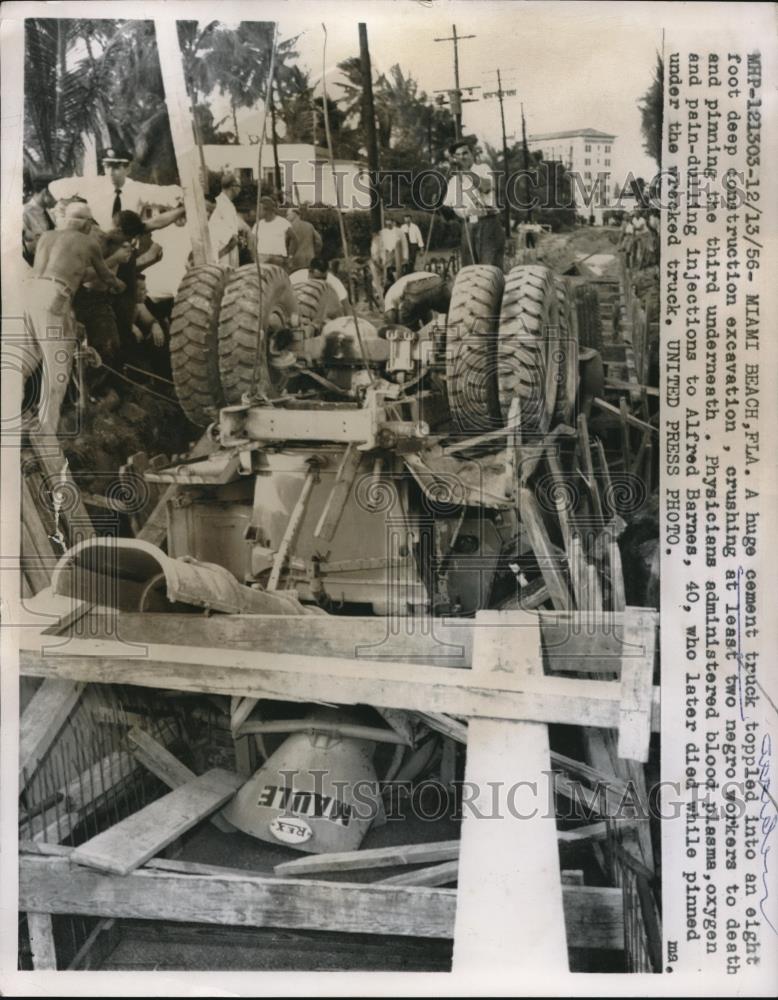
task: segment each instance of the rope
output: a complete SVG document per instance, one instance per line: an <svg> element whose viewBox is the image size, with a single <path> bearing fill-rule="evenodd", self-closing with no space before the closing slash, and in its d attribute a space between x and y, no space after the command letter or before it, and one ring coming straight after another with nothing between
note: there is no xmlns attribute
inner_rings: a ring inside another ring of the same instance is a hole
<svg viewBox="0 0 778 1000"><path fill-rule="evenodd" d="M376 383L372 372L369 367L354 304L355 292L353 282L352 263L347 240L340 197L340 191L335 171L333 150L328 110L328 97L326 83L326 65L327 31L326 26L322 22L322 29L324 33L322 79L324 118L328 157L331 169L336 198L336 206L342 247L347 270L347 276L349 291L349 303L361 356L364 363L364 367L371 385Z"/></svg>
<svg viewBox="0 0 778 1000"><path fill-rule="evenodd" d="M274 73L278 28L278 22L274 22L270 61L266 91L263 106L263 114L258 149L257 191L256 206L256 240L255 247L258 282L258 308L260 324L262 320L262 300L263 296L262 283L262 269L260 261L259 234L259 224L261 216L262 156L265 141L268 105L272 97L272 84ZM252 378L250 396L255 398L259 374L261 351L264 339L261 335L262 331L258 329L256 348Z"/></svg>
<svg viewBox="0 0 778 1000"><path fill-rule="evenodd" d="M168 397L153 390L141 384L136 382L117 370L104 363L100 367L121 379L132 386L173 406L179 408L178 402L173 400Z"/></svg>

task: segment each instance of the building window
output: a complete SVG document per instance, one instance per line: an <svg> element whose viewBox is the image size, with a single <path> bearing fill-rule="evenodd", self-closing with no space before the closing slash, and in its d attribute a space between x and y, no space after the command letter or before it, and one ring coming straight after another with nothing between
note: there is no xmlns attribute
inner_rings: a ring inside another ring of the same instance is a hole
<svg viewBox="0 0 778 1000"><path fill-rule="evenodd" d="M604 148L605 153L610 153L611 151L611 147L610 145L606 145Z"/></svg>
<svg viewBox="0 0 778 1000"><path fill-rule="evenodd" d="M591 164L591 159L589 158L585 158L584 164L586 165L584 166L590 166Z"/></svg>
<svg viewBox="0 0 778 1000"><path fill-rule="evenodd" d="M592 176L590 171L586 171L585 174L585 179L587 180L591 180L591 176Z"/></svg>
<svg viewBox="0 0 778 1000"><path fill-rule="evenodd" d="M585 144L585 152L591 152L591 144Z"/></svg>
<svg viewBox="0 0 778 1000"><path fill-rule="evenodd" d="M253 181L254 177L254 173L253 168L241 168L237 171L242 184L249 184Z"/></svg>
<svg viewBox="0 0 778 1000"><path fill-rule="evenodd" d="M610 166L611 164L611 160L608 158L607 157L604 161L604 165L606 166Z"/></svg>

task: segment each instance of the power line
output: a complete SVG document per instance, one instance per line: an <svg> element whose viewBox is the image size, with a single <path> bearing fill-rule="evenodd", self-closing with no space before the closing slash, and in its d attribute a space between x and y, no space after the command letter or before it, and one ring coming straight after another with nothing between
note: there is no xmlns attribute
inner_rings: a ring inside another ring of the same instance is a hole
<svg viewBox="0 0 778 1000"><path fill-rule="evenodd" d="M434 39L435 42L453 42L454 60L454 73L455 89L447 92L449 96L449 100L455 123L455 139L460 139L462 135L462 103L468 103L467 99L463 100L459 74L459 60L458 45L459 41L475 38L475 35L458 35L455 23L452 27L452 36ZM463 88L471 93L480 87L468 87ZM446 91L435 91L435 93L442 93Z"/></svg>

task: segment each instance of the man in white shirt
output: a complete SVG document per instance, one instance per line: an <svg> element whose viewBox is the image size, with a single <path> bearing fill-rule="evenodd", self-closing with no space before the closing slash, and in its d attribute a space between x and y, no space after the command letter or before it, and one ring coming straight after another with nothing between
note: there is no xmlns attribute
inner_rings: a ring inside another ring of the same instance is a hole
<svg viewBox="0 0 778 1000"><path fill-rule="evenodd" d="M505 240L505 236L496 202L496 193L491 171L485 164L475 163L472 150L474 139L461 139L449 146L454 172L449 181L443 205L452 209L462 221L462 266L475 263L493 265L502 269Z"/></svg>
<svg viewBox="0 0 778 1000"><path fill-rule="evenodd" d="M264 196L260 199L261 217L251 230L251 248L256 260L287 267L289 258L294 256L297 246L292 228L288 220L277 214L277 202L269 196Z"/></svg>
<svg viewBox="0 0 778 1000"><path fill-rule="evenodd" d="M380 232L380 241L381 261L384 277L384 290L391 286L403 273L408 257L408 246L405 235L401 228L396 225L394 220L388 217L384 221L384 227Z"/></svg>
<svg viewBox="0 0 778 1000"><path fill-rule="evenodd" d="M401 227L406 239L408 247L408 262L406 268L406 273L414 272L417 254L424 249L424 242L420 228L412 220L410 214L405 214L403 218L403 223Z"/></svg>
<svg viewBox="0 0 778 1000"><path fill-rule="evenodd" d="M59 201L80 197L87 201L93 218L101 230L108 231L113 228L115 215L122 211L132 211L142 216L144 207L154 205L173 207L183 202L183 192L179 185L160 186L138 182L127 177L132 156L124 150L109 147L101 160L107 173L101 176L84 178L80 177L64 178L50 182L49 189L52 196Z"/></svg>
<svg viewBox="0 0 778 1000"><path fill-rule="evenodd" d="M239 254L238 235L240 227L240 219L233 203L241 191L241 183L234 174L226 173L221 176L221 191L215 200L215 207L208 221L208 226L212 249L220 266L234 268L239 266Z"/></svg>

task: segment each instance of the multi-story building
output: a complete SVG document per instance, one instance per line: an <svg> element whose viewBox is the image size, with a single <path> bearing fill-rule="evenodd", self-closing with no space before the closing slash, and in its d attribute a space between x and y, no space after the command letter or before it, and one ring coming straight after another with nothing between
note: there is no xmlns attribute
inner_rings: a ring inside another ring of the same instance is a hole
<svg viewBox="0 0 778 1000"><path fill-rule="evenodd" d="M545 160L562 162L566 170L574 175L573 191L575 195L577 212L587 218L593 214L596 224L602 224L604 211L613 199L614 187L612 168L616 136L590 128L527 136L527 142L530 152L541 152Z"/></svg>

